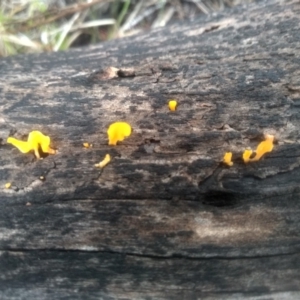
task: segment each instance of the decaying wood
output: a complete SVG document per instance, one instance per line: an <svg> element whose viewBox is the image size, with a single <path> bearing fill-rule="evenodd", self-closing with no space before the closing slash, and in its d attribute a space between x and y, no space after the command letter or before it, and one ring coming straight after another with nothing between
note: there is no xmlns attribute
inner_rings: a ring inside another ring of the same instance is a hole
<svg viewBox="0 0 300 300"><path fill-rule="evenodd" d="M187 24L176 25L137 36L108 42L95 47L66 52L6 58L0 62L1 127L0 194L0 299L267 299L300 299L300 188L299 106L300 100L300 4L296 1L284 2L263 2L247 7L240 7ZM37 161L32 154L22 154L6 142L8 135L23 139L33 130L39 130L50 136L58 153ZM274 150L258 162L245 165L240 157L246 147L256 148L265 134L274 134L277 140ZM108 146L106 132L109 124L119 120L129 122L133 129L132 135L116 147ZM229 168L221 163L223 154L232 150L234 165ZM113 160L101 171L94 167L108 152ZM168 99L176 99L179 104L177 112L170 112L167 105ZM87 149L81 145L86 141L94 146ZM3 188L6 182L13 183L10 189Z"/></svg>

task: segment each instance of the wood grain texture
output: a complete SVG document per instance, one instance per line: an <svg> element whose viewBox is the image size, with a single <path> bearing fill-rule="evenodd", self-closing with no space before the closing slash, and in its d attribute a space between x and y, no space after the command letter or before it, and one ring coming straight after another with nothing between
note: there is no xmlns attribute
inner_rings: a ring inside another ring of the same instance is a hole
<svg viewBox="0 0 300 300"><path fill-rule="evenodd" d="M296 255L273 257L251 258L251 264L248 259L226 259L194 260L183 258L160 259L156 258L139 257L120 254L100 253L57 252L45 251L32 251L24 253L17 252L1 253L0 259L1 265L6 270L5 277L1 273L1 290L6 290L6 294L2 294L2 299L94 299L226 299L298 299L299 279L299 269L294 267L300 263L300 255ZM281 289L277 286L284 287L288 292L276 292ZM268 270L268 276L261 269Z"/></svg>
<svg viewBox="0 0 300 300"><path fill-rule="evenodd" d="M57 53L11 57L0 61L0 152L0 262L0 299L300 299L300 200L300 146L300 113L300 6L297 1L275 2L271 1L240 7L194 21L156 30L143 35L111 41L94 47ZM51 137L53 146L59 152L37 161L32 154L25 155L5 142L8 136L25 139L31 130L40 130ZM240 158L246 146L255 149L266 133L276 135L275 150L258 162L245 165ZM133 135L115 147L108 146L106 132L109 124L115 121L128 121L133 127ZM229 168L220 163L226 151L233 151L234 166ZM93 165L102 160L107 152L113 159L101 172ZM177 99L179 106L177 112L170 112L167 105L168 99ZM93 148L84 149L83 142L93 143ZM3 188L6 182L13 183L10 189Z"/></svg>

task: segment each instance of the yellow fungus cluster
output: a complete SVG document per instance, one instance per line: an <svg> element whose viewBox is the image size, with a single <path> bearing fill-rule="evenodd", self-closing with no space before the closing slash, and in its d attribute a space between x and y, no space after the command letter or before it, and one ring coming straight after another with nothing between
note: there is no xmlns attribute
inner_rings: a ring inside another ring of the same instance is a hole
<svg viewBox="0 0 300 300"><path fill-rule="evenodd" d="M252 149L247 149L244 151L242 156L244 163L253 162L260 160L263 155L267 153L272 151L274 146L273 144L274 140L274 136L272 135L266 135L265 137L265 141L261 142L258 146L255 152L255 155L252 159L251 157L253 153ZM229 166L233 166L232 157L232 153L227 151L224 155L223 159L223 163L224 163Z"/></svg>
<svg viewBox="0 0 300 300"><path fill-rule="evenodd" d="M252 158L250 158L253 152L251 152L253 151L248 149L244 151L243 155L243 159L245 163L258 161L263 155L267 153L272 151L274 146L273 144L274 140L274 136L272 135L266 135L265 137L265 141L261 142L257 147L256 151L255 152L255 156Z"/></svg>
<svg viewBox="0 0 300 300"><path fill-rule="evenodd" d="M51 154L55 154L56 152L55 150L50 148L50 137L42 134L40 131L33 131L29 133L28 140L26 141L19 140L12 137L7 138L7 143L11 144L17 148L23 153L28 153L28 152L33 150L37 158L40 158L39 148L45 153Z"/></svg>
<svg viewBox="0 0 300 300"><path fill-rule="evenodd" d="M41 149L43 153L54 154L57 152L54 149L50 148L50 137L43 134L39 131L31 131L28 136L27 142L10 137L7 139L7 143L11 144L17 148L23 153L27 153L33 150L35 155L39 160L40 156L39 150ZM131 135L132 129L129 123L123 122L115 122L110 125L107 131L108 139L108 145L115 146L120 142ZM254 157L251 158L253 151L250 149L246 149L243 153L242 158L245 163L258 161L264 154L272 151L274 146L273 144L274 140L274 135L265 135L265 141L261 142L257 147ZM223 157L223 161L222 162L228 166L233 166L232 157L232 152L226 152ZM108 154L106 154L103 160L97 164L95 164L95 167L104 168L111 160L111 156ZM176 111L177 105L177 100L170 100L168 104L170 111ZM93 145L89 143L85 142L81 145L86 148L91 148ZM11 183L9 182L5 184L5 188L8 189L11 187ZM43 175L38 178L43 181L45 178Z"/></svg>

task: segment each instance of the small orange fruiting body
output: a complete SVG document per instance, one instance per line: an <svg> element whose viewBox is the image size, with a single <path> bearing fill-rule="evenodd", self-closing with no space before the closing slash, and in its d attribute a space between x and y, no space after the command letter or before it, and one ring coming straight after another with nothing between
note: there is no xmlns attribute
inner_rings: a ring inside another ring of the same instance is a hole
<svg viewBox="0 0 300 300"><path fill-rule="evenodd" d="M83 143L83 147L87 148L91 148L92 146L92 144L85 142Z"/></svg>
<svg viewBox="0 0 300 300"><path fill-rule="evenodd" d="M231 162L232 158L232 152L226 152L223 159L223 163L227 164L228 166L232 166L233 164L232 160Z"/></svg>
<svg viewBox="0 0 300 300"><path fill-rule="evenodd" d="M272 135L267 135L265 136L266 140L260 143L257 148L256 150L256 154L254 158L249 161L258 161L264 154L272 151L274 146L273 144L274 138L274 136Z"/></svg>
<svg viewBox="0 0 300 300"><path fill-rule="evenodd" d="M168 104L170 110L172 111L176 111L177 105L177 101L175 100L170 100Z"/></svg>
<svg viewBox="0 0 300 300"><path fill-rule="evenodd" d="M50 137L48 136L43 135L40 131L33 131L29 133L27 142L25 141L18 140L12 137L9 137L6 142L11 144L17 148L23 153L27 153L32 150L33 150L37 158L40 158L39 149L40 146L42 150L45 153L51 154L55 154L56 152L55 150L50 148Z"/></svg>
<svg viewBox="0 0 300 300"><path fill-rule="evenodd" d="M8 189L11 187L11 183L9 182L5 184L5 188Z"/></svg>
<svg viewBox="0 0 300 300"><path fill-rule="evenodd" d="M258 145L256 150L255 152L255 156L252 158L250 158L251 154L252 154L252 150L245 150L243 154L243 159L245 163L257 161L261 158L264 154L272 151L274 146L273 144L274 140L274 136L272 135L267 135L265 136L266 140L262 142Z"/></svg>
<svg viewBox="0 0 300 300"><path fill-rule="evenodd" d="M253 151L249 149L246 149L243 154L243 159L245 163L248 163L250 160L250 156L252 155Z"/></svg>
<svg viewBox="0 0 300 300"><path fill-rule="evenodd" d="M95 167L103 168L104 167L111 161L111 158L109 154L106 154L105 158L98 164L95 164Z"/></svg>
<svg viewBox="0 0 300 300"><path fill-rule="evenodd" d="M109 141L108 144L111 145L117 145L118 140L119 141L123 141L125 138L126 137L130 136L131 132L131 127L128 123L124 122L115 122L110 125L107 131Z"/></svg>

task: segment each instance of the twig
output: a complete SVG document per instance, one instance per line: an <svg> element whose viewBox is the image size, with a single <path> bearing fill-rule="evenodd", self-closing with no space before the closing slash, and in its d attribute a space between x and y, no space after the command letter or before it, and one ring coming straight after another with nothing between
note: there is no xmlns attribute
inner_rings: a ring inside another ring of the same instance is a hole
<svg viewBox="0 0 300 300"><path fill-rule="evenodd" d="M73 26L71 30L69 31L71 32L75 31L79 29L89 28L94 27L105 26L110 25L114 25L116 23L115 19L103 19L101 20L96 20L90 21L77 25Z"/></svg>

